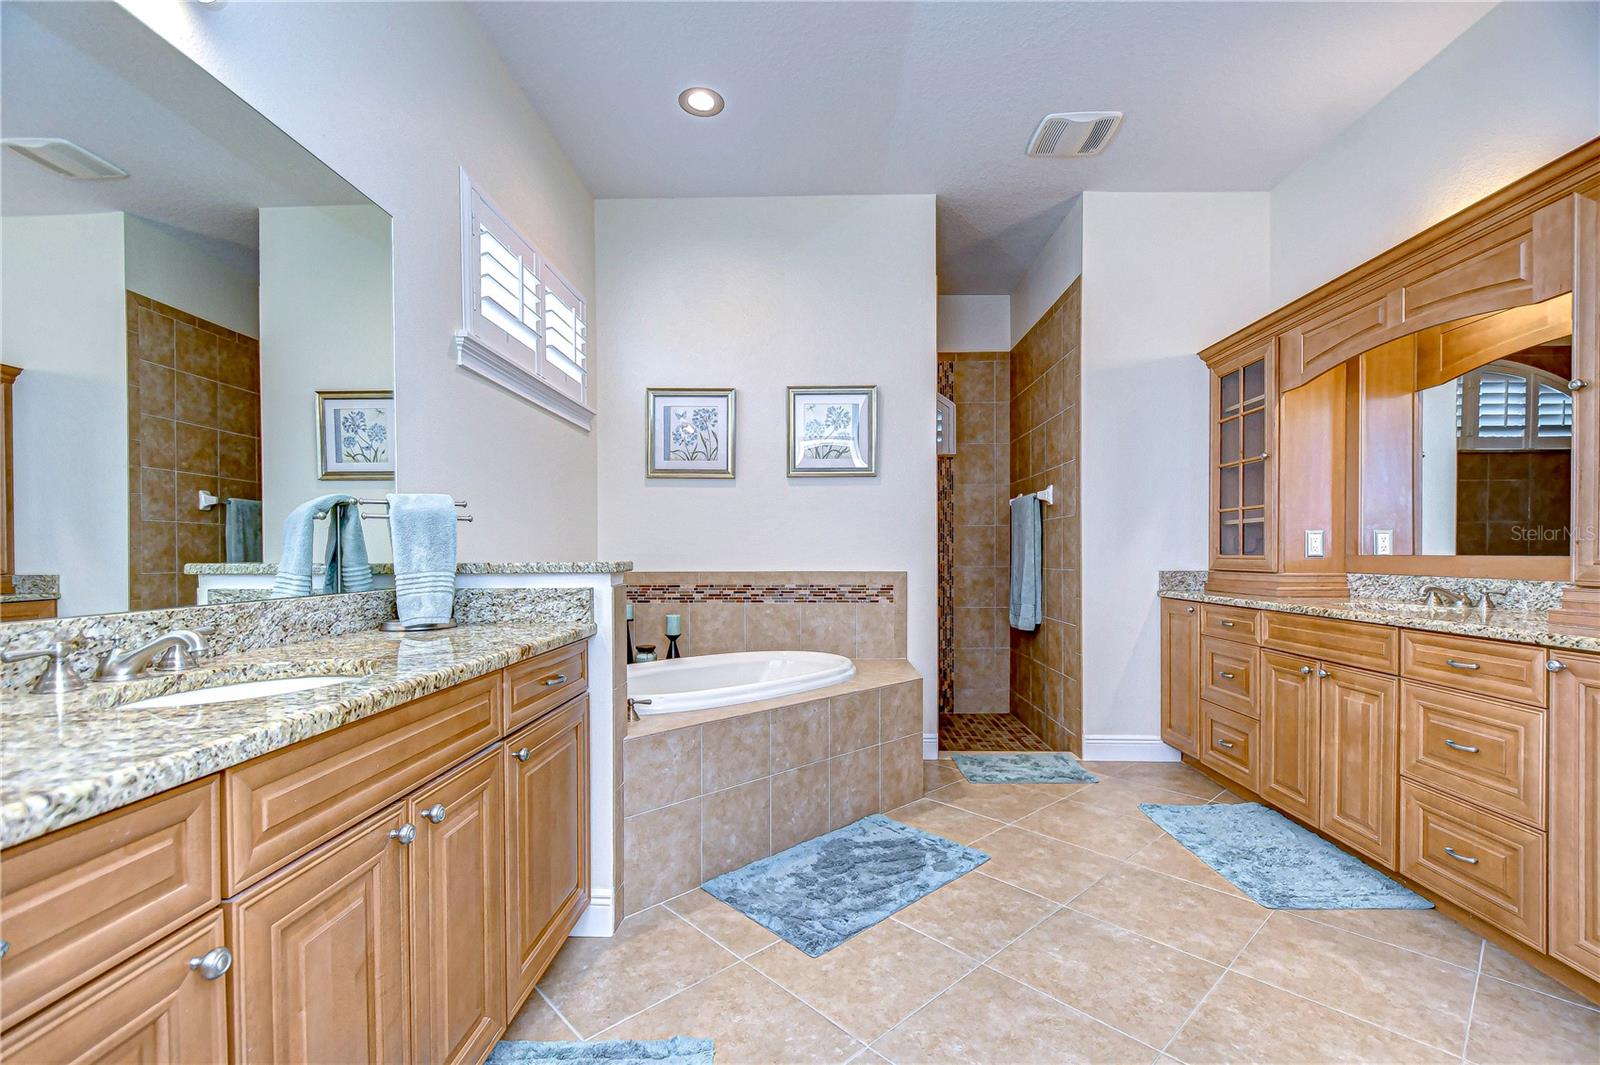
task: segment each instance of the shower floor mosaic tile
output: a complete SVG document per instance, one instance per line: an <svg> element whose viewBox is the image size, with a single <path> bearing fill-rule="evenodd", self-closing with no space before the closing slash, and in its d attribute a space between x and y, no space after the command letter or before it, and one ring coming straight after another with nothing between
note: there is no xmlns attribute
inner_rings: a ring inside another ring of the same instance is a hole
<svg viewBox="0 0 1600 1065"><path fill-rule="evenodd" d="M939 745L941 751L1032 751L1045 752L1051 749L1024 725L1019 717L1011 713L995 714L958 714L940 713L939 718Z"/></svg>
<svg viewBox="0 0 1600 1065"><path fill-rule="evenodd" d="M1085 763L1101 782L1087 785L973 785L942 760L925 764L929 796L887 816L988 852L992 860L819 958L809 957L699 889L631 916L612 939L571 939L507 1034L507 1039L656 1039L679 1035L715 1039L717 1065L796 1062L917 1063L1173 1062L1592 1063L1600 1046L1600 1009L1435 911L1272 911L1250 901L1137 811L1140 802L1197 803L1235 801L1198 772L1172 763Z"/></svg>

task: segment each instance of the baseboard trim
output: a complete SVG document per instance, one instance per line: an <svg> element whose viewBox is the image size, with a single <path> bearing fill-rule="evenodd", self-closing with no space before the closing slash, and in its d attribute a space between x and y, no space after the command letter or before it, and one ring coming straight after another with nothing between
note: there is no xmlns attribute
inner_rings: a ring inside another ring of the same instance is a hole
<svg viewBox="0 0 1600 1065"><path fill-rule="evenodd" d="M1102 735L1083 737L1083 758L1087 761L1122 761L1173 762L1181 760L1180 752L1165 743L1158 737L1138 735Z"/></svg>
<svg viewBox="0 0 1600 1065"><path fill-rule="evenodd" d="M614 935L617 924L613 895L611 889L593 889L588 907L579 918L570 935L574 937L595 938L609 938Z"/></svg>
<svg viewBox="0 0 1600 1065"><path fill-rule="evenodd" d="M939 755L938 746L938 732L929 733L925 732L922 736L923 742L923 760L937 760Z"/></svg>

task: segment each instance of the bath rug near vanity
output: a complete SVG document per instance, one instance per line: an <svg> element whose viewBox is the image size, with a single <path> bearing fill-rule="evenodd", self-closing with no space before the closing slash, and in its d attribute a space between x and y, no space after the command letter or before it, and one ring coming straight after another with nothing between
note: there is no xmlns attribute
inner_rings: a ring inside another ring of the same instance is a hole
<svg viewBox="0 0 1600 1065"><path fill-rule="evenodd" d="M592 1062L610 1065L713 1065L714 1049L712 1040L679 1037L663 1040L617 1040L585 1042L500 1041L492 1050L484 1065L587 1065Z"/></svg>
<svg viewBox="0 0 1600 1065"><path fill-rule="evenodd" d="M1196 805L1146 804L1139 808L1172 837L1260 905L1280 909L1427 909L1434 905L1377 870L1273 810L1256 803Z"/></svg>
<svg viewBox="0 0 1600 1065"><path fill-rule="evenodd" d="M1096 783L1098 778L1086 770L1072 754L1064 752L1046 753L970 754L954 754L951 758L969 782L976 783Z"/></svg>
<svg viewBox="0 0 1600 1065"><path fill-rule="evenodd" d="M706 882L702 889L735 908L814 958L989 860L984 853L880 815L873 815Z"/></svg>

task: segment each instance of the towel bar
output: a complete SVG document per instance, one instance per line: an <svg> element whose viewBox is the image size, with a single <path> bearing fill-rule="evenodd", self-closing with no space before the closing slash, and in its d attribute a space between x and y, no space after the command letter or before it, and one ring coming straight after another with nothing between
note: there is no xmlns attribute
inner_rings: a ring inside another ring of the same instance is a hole
<svg viewBox="0 0 1600 1065"><path fill-rule="evenodd" d="M388 503L387 499L358 498L354 501L358 507L371 506L384 506L385 512L381 514L370 514L362 513L364 518L387 520L388 516L387 511ZM457 515L457 521L471 523L474 519L471 514ZM466 508L469 504L463 500L453 500L454 506L458 508ZM315 520L327 520L327 513L315 515Z"/></svg>
<svg viewBox="0 0 1600 1065"><path fill-rule="evenodd" d="M1031 496L1037 497L1042 503L1054 505L1054 485L1050 484L1045 489L1032 493L1024 493L1016 497L1012 497L1012 502Z"/></svg>

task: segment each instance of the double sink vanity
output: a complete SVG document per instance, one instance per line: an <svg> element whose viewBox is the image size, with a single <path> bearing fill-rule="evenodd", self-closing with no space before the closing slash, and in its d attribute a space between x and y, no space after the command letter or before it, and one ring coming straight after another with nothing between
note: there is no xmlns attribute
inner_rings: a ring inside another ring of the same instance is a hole
<svg viewBox="0 0 1600 1065"><path fill-rule="evenodd" d="M0 754L0 1057L15 1062L122 1059L253 1063L298 1060L471 1062L483 1059L547 967L589 900L589 639L597 631L589 617L528 617L413 637L365 631L201 661L187 673L98 685L64 695L5 693Z"/></svg>

